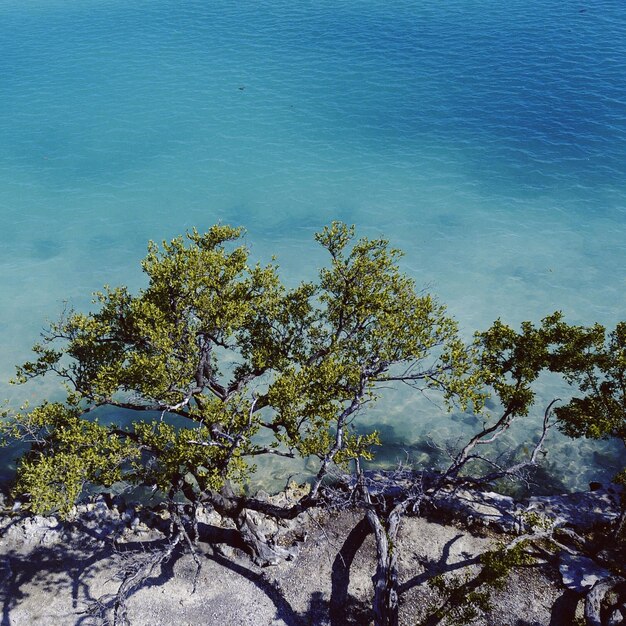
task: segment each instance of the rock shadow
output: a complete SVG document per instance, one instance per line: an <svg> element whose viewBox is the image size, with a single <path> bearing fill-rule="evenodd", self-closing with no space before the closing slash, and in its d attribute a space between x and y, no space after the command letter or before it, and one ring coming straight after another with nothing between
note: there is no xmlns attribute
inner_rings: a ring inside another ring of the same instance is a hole
<svg viewBox="0 0 626 626"><path fill-rule="evenodd" d="M310 622L306 621L299 613L294 610L284 596L278 583L269 580L265 575L221 555L215 552L213 555L208 556L209 559L243 577L253 584L267 596L274 605L276 609L276 619L281 619L289 626L304 626Z"/></svg>
<svg viewBox="0 0 626 626"><path fill-rule="evenodd" d="M30 585L50 594L71 594L73 611L66 617L79 626L88 616L88 606L98 600L90 594L90 581L101 571L109 568L104 562L112 553L112 549L69 550L63 544L54 546L37 548L27 555L16 551L8 551L3 558L2 578L0 592L0 601L2 605L2 613L1 626L12 626L11 613L29 594L24 588Z"/></svg>
<svg viewBox="0 0 626 626"><path fill-rule="evenodd" d="M568 626L575 623L576 608L582 595L571 589L566 589L562 595L556 600L552 608L551 617L549 626Z"/></svg>

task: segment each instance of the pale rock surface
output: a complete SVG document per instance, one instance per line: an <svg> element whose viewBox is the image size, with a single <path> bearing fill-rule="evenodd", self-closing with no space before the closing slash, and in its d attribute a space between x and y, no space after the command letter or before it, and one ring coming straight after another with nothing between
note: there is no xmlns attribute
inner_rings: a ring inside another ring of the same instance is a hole
<svg viewBox="0 0 626 626"><path fill-rule="evenodd" d="M173 623L189 626L212 624L228 626L303 626L307 624L341 626L368 624L369 606L373 592L372 576L375 570L375 549L372 534L351 534L361 519L361 513L346 512L317 519L309 518L306 530L309 535L295 560L267 569L257 568L240 552L230 549L230 559L205 547L201 555L202 566L195 595L191 593L195 564L188 554L165 563L129 601L129 615L133 626L168 626ZM39 518L36 523L16 525L20 530L4 535L0 543L3 612L10 626L47 626L51 625L102 626L102 621L88 613L95 599L115 591L119 582L114 575L123 563L123 553L116 553L96 537L76 544L57 531L57 543L51 543L52 518ZM428 577L438 573L463 573L466 567L475 568L479 554L493 545L493 538L475 536L454 526L431 523L421 518L406 518L399 533L402 626L413 626L436 601L436 595L426 584ZM550 624L550 607L561 592L551 577L538 568L510 581L512 593L502 593L499 601L504 607L499 618L485 623L510 626L510 614L532 615L535 624Z"/></svg>
<svg viewBox="0 0 626 626"><path fill-rule="evenodd" d="M563 552L560 556L560 561L559 568L563 583L566 587L580 593L585 593L589 591L595 583L612 575L608 570L598 565L592 560L586 557L579 555L574 555Z"/></svg>
<svg viewBox="0 0 626 626"><path fill-rule="evenodd" d="M196 593L192 593L195 565L190 555L176 556L156 570L144 586L129 597L129 614L133 626L185 625L256 626L361 626L369 623L375 565L375 544L366 524L362 522L362 512L346 510L339 514L310 512L281 527L255 514L261 527L270 534L290 530L295 542L307 536L294 560L264 569L254 566L246 556L228 544L220 544L215 550L206 545L200 549L201 568ZM168 522L166 512L141 517L133 507L121 511L98 500L77 508L73 524L63 526L54 517L0 518L0 598L4 623L14 626L102 626L104 622L90 612L96 600L116 591L125 557L140 542L159 541L163 536L157 529ZM433 575L460 576L477 571L480 554L504 538L493 530L517 530L523 526L523 511L559 516L560 523L596 524L616 516L615 492L610 489L581 494L531 499L527 507L499 494L458 491L437 503L445 517L471 523L474 533L454 525L432 522L420 517L405 517L398 536L401 626L414 626L438 605L438 596L426 583ZM503 591L493 593L494 609L490 615L473 623L484 626L554 626L568 623L560 618L565 600L571 604L599 578L607 574L587 558L575 559L562 555L560 571L547 565L513 570ZM199 521L207 527L219 527L226 537L233 526L211 510L203 510ZM287 504L300 494L263 495L276 504ZM619 623L624 611L616 606L612 623ZM114 537L120 548L111 548Z"/></svg>

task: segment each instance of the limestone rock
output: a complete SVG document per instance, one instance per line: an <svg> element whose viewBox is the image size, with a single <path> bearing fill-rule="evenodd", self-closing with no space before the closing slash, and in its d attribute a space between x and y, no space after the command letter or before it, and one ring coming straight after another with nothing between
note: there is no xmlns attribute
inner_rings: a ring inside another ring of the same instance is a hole
<svg viewBox="0 0 626 626"><path fill-rule="evenodd" d="M609 577L612 573L598 565L592 560L586 557L577 555L572 555L564 552L560 556L559 568L564 586L579 593L587 593L598 581Z"/></svg>
<svg viewBox="0 0 626 626"><path fill-rule="evenodd" d="M6 527L2 541L3 544L12 546L17 549L28 548L30 549L39 546L49 547L60 543L64 537L64 529L56 517L45 517L37 515L12 521Z"/></svg>
<svg viewBox="0 0 626 626"><path fill-rule="evenodd" d="M622 613L622 610L618 609L615 609L608 618L607 622L607 626L622 626L626 621L626 612Z"/></svg>
<svg viewBox="0 0 626 626"><path fill-rule="evenodd" d="M527 510L539 512L550 517L555 518L558 522L565 523L582 531L590 530L596 526L611 523L619 517L619 491L617 486L593 490L592 491L552 496L531 497L528 502Z"/></svg>

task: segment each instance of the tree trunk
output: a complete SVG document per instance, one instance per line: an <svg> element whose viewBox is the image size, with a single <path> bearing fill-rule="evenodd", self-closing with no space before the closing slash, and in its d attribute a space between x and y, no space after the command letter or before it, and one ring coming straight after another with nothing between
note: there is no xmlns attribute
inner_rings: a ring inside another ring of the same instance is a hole
<svg viewBox="0 0 626 626"><path fill-rule="evenodd" d="M398 587L397 554L397 534L402 515L406 507L402 503L393 509L386 520L382 520L373 509L368 509L366 516L375 536L377 551L377 569L373 578L375 590L373 604L374 622L375 626L398 626L399 620Z"/></svg>
<svg viewBox="0 0 626 626"><path fill-rule="evenodd" d="M205 494L204 501L209 502L220 515L232 519L243 542L255 563L260 566L276 565L283 560L295 558L296 550L282 547L274 544L264 533L245 506L245 499L237 498L227 482L221 493L209 492Z"/></svg>
<svg viewBox="0 0 626 626"><path fill-rule="evenodd" d="M281 561L293 559L297 550L285 548L271 543L244 508L234 520L241 537L251 554L252 560L258 565L263 567L271 565L278 565Z"/></svg>

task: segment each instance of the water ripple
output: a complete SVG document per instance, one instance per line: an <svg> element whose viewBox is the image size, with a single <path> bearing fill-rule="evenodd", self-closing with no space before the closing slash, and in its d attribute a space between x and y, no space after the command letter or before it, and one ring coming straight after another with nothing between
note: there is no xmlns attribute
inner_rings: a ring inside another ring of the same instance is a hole
<svg viewBox="0 0 626 626"><path fill-rule="evenodd" d="M311 246L311 232L328 220L341 217L373 235L382 233L407 251L406 266L419 283L433 286L467 330L483 327L499 315L514 323L562 307L573 321L613 323L624 316L626 263L626 21L622 0L591 0L580 6L555 0L501 2L469 0L308 1L264 0L252 3L158 0L30 0L0 0L0 304L0 378L7 380L42 325L68 297L79 307L89 305L89 293L105 282L142 282L135 268L147 240L172 236L194 225L203 228L220 219L246 224L258 255L278 254L290 280L312 276L316 267L301 262L302 246Z"/></svg>

